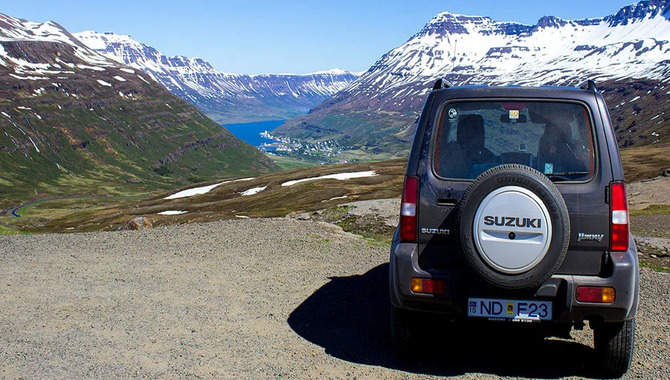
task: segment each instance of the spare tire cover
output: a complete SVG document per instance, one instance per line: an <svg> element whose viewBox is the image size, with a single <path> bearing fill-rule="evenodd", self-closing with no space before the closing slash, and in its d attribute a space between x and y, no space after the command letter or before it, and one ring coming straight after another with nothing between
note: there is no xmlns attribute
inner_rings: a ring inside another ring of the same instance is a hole
<svg viewBox="0 0 670 380"><path fill-rule="evenodd" d="M564 260L569 243L570 231L569 215L565 202L555 185L539 171L523 165L509 164L489 169L474 180L464 193L460 203L458 213L460 242L465 261L474 274L485 283L503 289L526 289L537 288L556 272Z"/></svg>

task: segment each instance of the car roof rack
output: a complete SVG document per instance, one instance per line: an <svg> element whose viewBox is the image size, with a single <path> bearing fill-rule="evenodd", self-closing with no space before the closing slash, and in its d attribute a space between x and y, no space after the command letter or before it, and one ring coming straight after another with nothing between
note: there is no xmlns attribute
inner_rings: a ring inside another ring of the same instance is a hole
<svg viewBox="0 0 670 380"><path fill-rule="evenodd" d="M439 80L438 78L434 84L433 89L434 90L438 90L445 89L451 87L451 84L443 79L441 78Z"/></svg>
<svg viewBox="0 0 670 380"><path fill-rule="evenodd" d="M579 87L577 88L584 90L586 90L594 92L598 92L598 90L596 84L593 80L586 80L577 86Z"/></svg>

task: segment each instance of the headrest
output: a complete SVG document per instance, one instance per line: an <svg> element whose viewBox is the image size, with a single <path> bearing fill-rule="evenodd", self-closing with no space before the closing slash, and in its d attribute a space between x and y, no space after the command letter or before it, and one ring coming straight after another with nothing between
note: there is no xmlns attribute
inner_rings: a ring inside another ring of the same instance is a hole
<svg viewBox="0 0 670 380"><path fill-rule="evenodd" d="M566 123L560 123L550 122L546 124L544 134L547 138L567 140L570 140L572 134L570 125Z"/></svg>
<svg viewBox="0 0 670 380"><path fill-rule="evenodd" d="M457 141L462 145L467 145L479 147L483 147L485 138L484 131L484 121L482 115L464 115L459 118L457 133Z"/></svg>

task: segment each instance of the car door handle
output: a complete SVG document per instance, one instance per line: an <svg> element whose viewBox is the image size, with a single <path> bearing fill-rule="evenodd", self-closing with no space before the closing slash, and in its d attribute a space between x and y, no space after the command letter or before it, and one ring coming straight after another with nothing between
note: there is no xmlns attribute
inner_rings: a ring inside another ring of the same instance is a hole
<svg viewBox="0 0 670 380"><path fill-rule="evenodd" d="M438 198L437 200L437 204L441 206L449 206L453 207L456 206L457 202L457 199L453 198Z"/></svg>

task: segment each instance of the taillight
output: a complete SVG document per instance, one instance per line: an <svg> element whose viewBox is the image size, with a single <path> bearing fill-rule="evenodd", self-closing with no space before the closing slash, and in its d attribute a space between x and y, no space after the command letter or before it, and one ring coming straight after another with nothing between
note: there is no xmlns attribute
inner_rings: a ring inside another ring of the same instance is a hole
<svg viewBox="0 0 670 380"><path fill-rule="evenodd" d="M611 287L596 287L578 286L576 290L576 299L580 302L608 303L613 303L615 300L615 289Z"/></svg>
<svg viewBox="0 0 670 380"><path fill-rule="evenodd" d="M439 280L416 278L411 278L411 288L412 292L417 293L435 294L439 295L446 294L447 286L445 280Z"/></svg>
<svg viewBox="0 0 670 380"><path fill-rule="evenodd" d="M402 197L399 228L400 240L404 242L417 242L417 205L418 199L419 181L417 177L407 176L405 178Z"/></svg>
<svg viewBox="0 0 670 380"><path fill-rule="evenodd" d="M612 182L610 185L610 214L611 218L610 223L610 251L627 251L629 247L629 233L628 210L625 183L621 182Z"/></svg>

